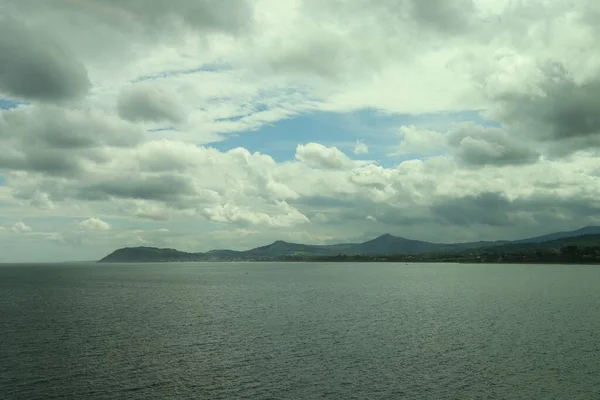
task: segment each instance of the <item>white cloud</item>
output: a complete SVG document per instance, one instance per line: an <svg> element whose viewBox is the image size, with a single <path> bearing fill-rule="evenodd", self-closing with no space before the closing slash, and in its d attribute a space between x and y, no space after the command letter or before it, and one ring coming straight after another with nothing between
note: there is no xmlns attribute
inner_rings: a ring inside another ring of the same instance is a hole
<svg viewBox="0 0 600 400"><path fill-rule="evenodd" d="M25 233L32 232L32 228L28 226L28 225L21 221L19 221L12 226L11 230L16 233Z"/></svg>
<svg viewBox="0 0 600 400"><path fill-rule="evenodd" d="M216 222L237 223L252 225L263 225L269 227L289 227L309 222L308 218L296 209L292 207L284 201L280 201L273 205L267 205L266 207L269 212L260 212L254 211L247 207L240 207L227 204L220 206L205 208L202 213L208 219Z"/></svg>
<svg viewBox="0 0 600 400"><path fill-rule="evenodd" d="M135 122L140 121L182 123L186 116L182 105L178 104L177 98L177 94L170 91L156 84L143 83L139 83L123 89L118 99L118 108L119 116L124 119Z"/></svg>
<svg viewBox="0 0 600 400"><path fill-rule="evenodd" d="M398 148L395 153L398 154L404 154L417 153L422 154L441 150L445 144L445 139L442 133L427 129L420 128L413 125L409 126L404 126L400 127L399 131L402 139Z"/></svg>
<svg viewBox="0 0 600 400"><path fill-rule="evenodd" d="M355 163L341 151L335 147L327 147L317 143L308 143L306 144L298 144L296 151L296 159L313 168L322 169L329 169L333 170L338 169L346 169L352 167Z"/></svg>
<svg viewBox="0 0 600 400"><path fill-rule="evenodd" d="M92 217L82 221L78 222L78 225L81 229L89 231L105 231L110 230L110 225L104 221L96 217Z"/></svg>
<svg viewBox="0 0 600 400"><path fill-rule="evenodd" d="M353 153L358 155L361 154L368 154L369 152L369 147L364 143L358 140L357 141L353 149Z"/></svg>

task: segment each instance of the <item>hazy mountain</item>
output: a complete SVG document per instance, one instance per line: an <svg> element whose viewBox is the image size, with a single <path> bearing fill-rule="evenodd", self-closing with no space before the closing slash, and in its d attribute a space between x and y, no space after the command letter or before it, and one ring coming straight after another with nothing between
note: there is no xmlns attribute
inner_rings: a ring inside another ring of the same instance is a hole
<svg viewBox="0 0 600 400"><path fill-rule="evenodd" d="M387 234L385 234L372 240L366 242L353 245L347 249L347 253L360 254L420 254L438 252L446 252L459 251L503 244L507 241L485 241L461 243L435 243L424 241L413 240Z"/></svg>
<svg viewBox="0 0 600 400"><path fill-rule="evenodd" d="M450 243L442 244L408 239L389 234L385 234L371 240L361 243L336 244L332 245L311 245L292 243L279 240L267 245L244 251L224 250L214 250L204 253L189 253L171 249L161 249L150 247L144 247L122 248L103 258L100 262L150 262L222 260L230 260L273 259L294 256L322 256L342 254L355 255L391 255L444 253L489 248L513 248L525 245L550 242L566 238L575 238L583 235L600 234L600 228L591 226L568 232L560 232L531 238L512 241L484 241L465 243Z"/></svg>
<svg viewBox="0 0 600 400"><path fill-rule="evenodd" d="M578 236L585 235L591 235L600 234L600 226L588 226L572 231L558 232L540 236L536 237L513 241L512 243L539 243L559 239Z"/></svg>
<svg viewBox="0 0 600 400"><path fill-rule="evenodd" d="M350 246L348 252L356 254L373 254L416 253L431 252L436 250L441 245L423 241L412 240L401 237L394 236L390 234L385 234L372 240Z"/></svg>
<svg viewBox="0 0 600 400"><path fill-rule="evenodd" d="M564 236L557 239L553 239L544 241L515 241L507 243L503 245L492 247L484 247L483 250L498 252L506 252L530 250L558 250L566 246L578 246L582 247L591 246L598 246L600 243L600 234L583 234L585 235L568 236Z"/></svg>

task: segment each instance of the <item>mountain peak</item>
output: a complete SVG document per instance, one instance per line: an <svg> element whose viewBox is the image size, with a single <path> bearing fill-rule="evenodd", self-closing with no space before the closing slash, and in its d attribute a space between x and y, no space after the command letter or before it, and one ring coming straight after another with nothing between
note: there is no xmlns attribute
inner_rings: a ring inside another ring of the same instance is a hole
<svg viewBox="0 0 600 400"><path fill-rule="evenodd" d="M377 238L371 240L371 242L388 241L405 241L410 240L403 237L393 235L389 233L388 233L375 237Z"/></svg>

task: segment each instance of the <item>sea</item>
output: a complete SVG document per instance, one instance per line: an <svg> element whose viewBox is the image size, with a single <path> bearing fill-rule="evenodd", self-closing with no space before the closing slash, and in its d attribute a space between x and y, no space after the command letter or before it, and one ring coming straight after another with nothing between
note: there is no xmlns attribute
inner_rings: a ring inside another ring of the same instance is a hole
<svg viewBox="0 0 600 400"><path fill-rule="evenodd" d="M566 399L600 399L600 265L500 265L373 263L212 263L112 264L81 263L71 264L0 265L0 399L435 399Z"/></svg>

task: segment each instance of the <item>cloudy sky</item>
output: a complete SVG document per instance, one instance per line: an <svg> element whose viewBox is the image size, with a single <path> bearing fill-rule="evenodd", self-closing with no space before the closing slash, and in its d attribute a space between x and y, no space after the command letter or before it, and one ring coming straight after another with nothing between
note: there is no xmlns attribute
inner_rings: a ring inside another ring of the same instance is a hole
<svg viewBox="0 0 600 400"><path fill-rule="evenodd" d="M591 0L0 0L0 262L98 259L118 247L144 245L203 251L215 248L245 249L280 239L305 243L326 243L364 240L386 232L409 238L445 242L524 237L600 223L600 41L600 1Z"/></svg>

